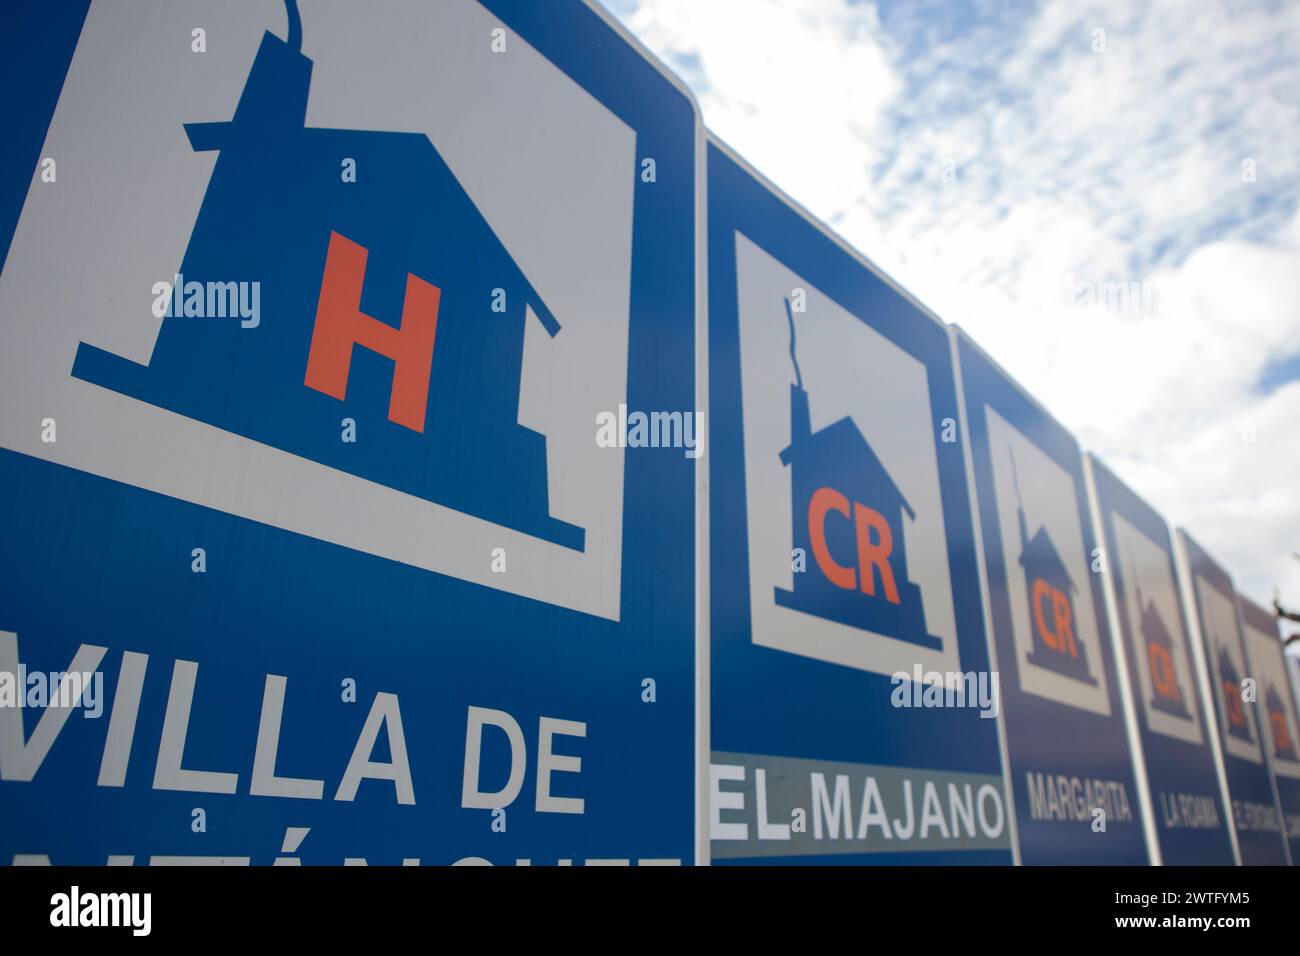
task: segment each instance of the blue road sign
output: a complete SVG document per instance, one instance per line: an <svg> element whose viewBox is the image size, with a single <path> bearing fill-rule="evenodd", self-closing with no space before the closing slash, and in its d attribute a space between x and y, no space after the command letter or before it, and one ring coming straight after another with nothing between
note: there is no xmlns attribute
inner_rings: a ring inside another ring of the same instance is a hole
<svg viewBox="0 0 1300 956"><path fill-rule="evenodd" d="M301 860L306 863L696 861L697 803L694 486L702 423L695 422L699 118L691 96L592 3L453 0L331 5L255 0L212 6L199 18L171 4L10 10L0 54L27 71L10 74L3 127L11 133L0 229L7 250L0 286L0 634L0 687L27 705L0 708L0 861L65 863Z"/></svg>
<svg viewBox="0 0 1300 956"><path fill-rule="evenodd" d="M1178 543L1182 555L1186 586L1194 603L1224 766L1240 860L1243 865L1284 865L1287 861L1281 834L1281 826L1261 736L1258 708L1246 699L1249 695L1243 683L1251 674L1236 594L1228 573L1184 530L1178 529Z"/></svg>
<svg viewBox="0 0 1300 956"><path fill-rule="evenodd" d="M1260 605L1239 595L1242 612L1243 634L1252 675L1255 680L1255 697L1253 705L1274 784L1274 791L1282 821L1289 862L1294 865L1300 853L1300 727L1297 722L1297 712L1275 616Z"/></svg>
<svg viewBox="0 0 1300 956"><path fill-rule="evenodd" d="M1093 573L1096 547L1088 511L1081 455L1074 439L964 334L954 328L951 337L959 370L983 550L996 665L1001 675L1005 728L1021 858L1025 864L1145 864L1148 859L1133 766L1098 574Z"/></svg>
<svg viewBox="0 0 1300 956"><path fill-rule="evenodd" d="M944 326L713 139L708 148L709 372L710 441L711 849L713 862L1010 863L1012 856L996 724L996 685L991 685L950 355Z"/></svg>
<svg viewBox="0 0 1300 956"><path fill-rule="evenodd" d="M1125 655L1162 863L1166 865L1234 865L1235 858L1207 721L1202 710L1202 695L1180 595L1172 542L1167 524L1159 514L1092 455L1085 456L1090 483L1095 492L1099 528L1096 533L1105 551L1104 570L1113 584L1115 628Z"/></svg>

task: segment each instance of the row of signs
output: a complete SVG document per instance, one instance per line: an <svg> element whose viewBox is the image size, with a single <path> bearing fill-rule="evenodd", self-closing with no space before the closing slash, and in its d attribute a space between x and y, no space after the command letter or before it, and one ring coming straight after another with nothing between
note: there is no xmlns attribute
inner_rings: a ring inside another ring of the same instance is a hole
<svg viewBox="0 0 1300 956"><path fill-rule="evenodd" d="M1296 794L1296 709L1273 616L1235 593L1227 574L1181 531L1177 550L1163 518L1094 458L960 330L943 326L749 169L726 146L711 140L708 153L711 629L714 859L907 861L1144 864L1284 863L1300 845L1300 794ZM801 835L785 825L805 807L811 821ZM986 681L1001 713L989 713Z"/></svg>
<svg viewBox="0 0 1300 956"><path fill-rule="evenodd" d="M1226 572L1091 456L960 330L942 324L704 131L691 94L592 3L459 0L358 5L245 0L228 4L85 4L9 13L0 58L23 66L2 118L16 147L0 217L0 860L18 863L966 863L1285 863L1300 850L1300 762L1295 700L1272 616L1237 595Z"/></svg>

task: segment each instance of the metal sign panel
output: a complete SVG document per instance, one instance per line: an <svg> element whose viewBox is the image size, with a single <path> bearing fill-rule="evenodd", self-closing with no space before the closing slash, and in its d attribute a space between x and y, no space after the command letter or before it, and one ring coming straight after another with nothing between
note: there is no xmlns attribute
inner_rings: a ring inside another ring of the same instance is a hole
<svg viewBox="0 0 1300 956"><path fill-rule="evenodd" d="M1126 733L1120 690L1098 574L1093 572L1096 545L1088 512L1081 456L1073 436L1043 410L964 334L954 328L951 335L964 403L964 433L969 443L994 644L995 665L1000 672L1011 779L1021 858L1025 864L1072 863L1144 864L1148 861L1134 768Z"/></svg>
<svg viewBox="0 0 1300 956"><path fill-rule="evenodd" d="M1242 865L1285 865L1286 854L1281 835L1281 826L1265 756L1256 709L1245 700L1243 682L1250 674L1236 594L1228 573L1182 528L1177 533L1186 591L1194 604L1208 685L1214 706L1225 775L1232 804L1233 825Z"/></svg>
<svg viewBox="0 0 1300 956"><path fill-rule="evenodd" d="M1276 618L1265 608L1239 595L1242 612L1244 638L1255 684L1254 710L1274 783L1274 790L1283 825L1289 860L1293 865L1300 853L1300 728Z"/></svg>
<svg viewBox="0 0 1300 956"><path fill-rule="evenodd" d="M54 95L6 99L32 179L3 232L13 234L0 282L0 671L92 676L67 705L0 712L0 858L75 863L299 859L306 862L694 860L697 805L694 487L702 424L694 420L700 127L692 97L591 3L406 2L97 3L64 24L71 62L45 61L24 82ZM0 40L5 56L52 28L33 7ZM45 677L47 694L73 685Z"/></svg>
<svg viewBox="0 0 1300 956"><path fill-rule="evenodd" d="M1287 666L1288 674L1290 678L1294 701L1300 702L1300 655L1293 650L1289 650L1284 653L1284 660ZM1287 645L1288 648L1292 645Z"/></svg>
<svg viewBox="0 0 1300 956"><path fill-rule="evenodd" d="M1234 865L1235 858L1216 765L1201 704L1202 696L1179 592L1171 535L1163 518L1091 454L1084 461L1097 498L1098 538L1105 550L1104 571L1113 586L1115 616L1111 627L1119 638L1126 661L1162 863L1169 865Z"/></svg>
<svg viewBox="0 0 1300 956"><path fill-rule="evenodd" d="M712 138L708 150L711 659L712 683L712 859L716 862L1008 863L1012 858L996 724L996 687L990 681L949 351L944 327Z"/></svg>

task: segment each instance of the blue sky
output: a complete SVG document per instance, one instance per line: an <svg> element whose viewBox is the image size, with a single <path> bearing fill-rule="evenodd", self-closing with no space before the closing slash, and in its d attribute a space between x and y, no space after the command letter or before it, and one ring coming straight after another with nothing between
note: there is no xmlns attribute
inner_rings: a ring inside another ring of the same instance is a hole
<svg viewBox="0 0 1300 956"><path fill-rule="evenodd" d="M1244 594L1266 603L1277 586L1286 601L1300 600L1300 434L1300 10L1295 3L1031 0L604 0L618 18L692 87L709 126L773 180L951 322L961 324L1095 452L1177 525L1184 525L1230 568Z"/></svg>

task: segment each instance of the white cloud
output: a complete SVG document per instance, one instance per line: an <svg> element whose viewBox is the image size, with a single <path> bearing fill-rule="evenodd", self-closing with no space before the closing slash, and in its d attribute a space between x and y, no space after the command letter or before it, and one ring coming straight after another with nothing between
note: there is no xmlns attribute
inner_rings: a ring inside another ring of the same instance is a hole
<svg viewBox="0 0 1300 956"><path fill-rule="evenodd" d="M881 108L897 94L898 84L881 41L882 34L872 5L848 5L838 0L808 0L795 4L766 0L644 0L624 16L628 26L692 84L710 128L757 165L768 176L787 185L795 198L812 208L825 210L856 196L878 156L876 149Z"/></svg>
<svg viewBox="0 0 1300 956"><path fill-rule="evenodd" d="M616 0L629 27L692 83L709 125L774 180L950 321L959 323L1174 524L1183 524L1230 568L1244 594L1266 602L1275 583L1292 604L1300 600L1300 486L1300 382L1266 392L1258 383L1271 362L1300 355L1300 79L1300 19L1282 3L1217 0L1049 0L1025 17L1018 6L979 1L972 12L938 0L876 6L844 0ZM1136 317L1065 301L1066 277L1097 291L1146 282L1151 309ZM942 179L944 160L956 161L957 182ZM1105 30L1105 52L1093 51L1096 29ZM1246 160L1253 162L1254 182L1242 179Z"/></svg>

